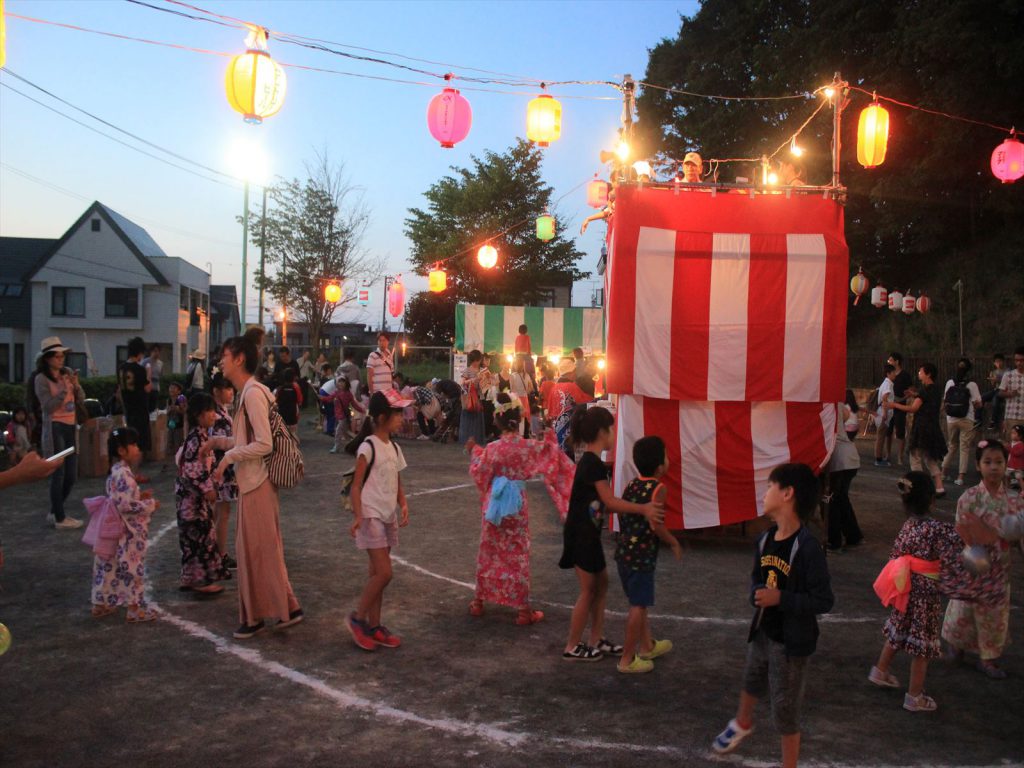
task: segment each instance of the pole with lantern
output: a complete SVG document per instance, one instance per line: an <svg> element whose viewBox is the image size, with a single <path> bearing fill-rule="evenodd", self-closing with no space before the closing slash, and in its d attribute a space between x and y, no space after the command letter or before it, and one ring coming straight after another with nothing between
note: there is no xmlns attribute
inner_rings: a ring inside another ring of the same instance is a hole
<svg viewBox="0 0 1024 768"><path fill-rule="evenodd" d="M387 274L384 279L384 289L382 297L382 313L381 332L387 331L386 318L389 300L389 289L395 279L388 275Z"/></svg>

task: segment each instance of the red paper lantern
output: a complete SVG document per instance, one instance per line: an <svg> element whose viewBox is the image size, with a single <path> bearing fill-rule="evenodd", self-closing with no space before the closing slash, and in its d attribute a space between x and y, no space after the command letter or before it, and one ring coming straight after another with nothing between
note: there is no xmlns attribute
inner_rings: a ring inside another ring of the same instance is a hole
<svg viewBox="0 0 1024 768"><path fill-rule="evenodd" d="M930 309L931 301L929 297L928 297L922 292L918 298L916 304L916 310L922 314L927 314Z"/></svg>
<svg viewBox="0 0 1024 768"><path fill-rule="evenodd" d="M871 296L871 302L874 307L879 308L886 307L888 303L888 293L886 288L881 285L877 285L872 289Z"/></svg>
<svg viewBox="0 0 1024 768"><path fill-rule="evenodd" d="M869 286L869 282L867 278L864 274L861 267L858 272L851 280L850 285L851 290L855 295L854 305L857 305L860 299L867 290Z"/></svg>
<svg viewBox="0 0 1024 768"><path fill-rule="evenodd" d="M608 204L609 188L608 183L598 178L596 173L594 179L588 183L587 190L587 205L594 208L603 208Z"/></svg>
<svg viewBox="0 0 1024 768"><path fill-rule="evenodd" d="M388 310L391 315L396 318L400 316L404 312L405 289L398 277L391 285L388 292Z"/></svg>
<svg viewBox="0 0 1024 768"><path fill-rule="evenodd" d="M993 151L991 159L991 169L994 175L1004 183L1013 183L1024 175L1024 145L1012 135Z"/></svg>
<svg viewBox="0 0 1024 768"><path fill-rule="evenodd" d="M432 136L439 141L443 148L450 148L467 137L472 123L472 111L469 103L457 89L446 87L443 91L432 98L428 106L427 115L428 128ZM450 74L445 76L446 82L452 78Z"/></svg>

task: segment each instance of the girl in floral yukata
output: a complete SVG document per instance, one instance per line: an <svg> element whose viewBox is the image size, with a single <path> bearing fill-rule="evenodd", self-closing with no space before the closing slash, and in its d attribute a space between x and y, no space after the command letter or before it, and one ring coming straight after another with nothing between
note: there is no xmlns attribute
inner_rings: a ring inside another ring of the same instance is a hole
<svg viewBox="0 0 1024 768"><path fill-rule="evenodd" d="M108 440L108 454L112 462L106 484L106 492L124 522L125 528L118 542L115 556L108 560L95 556L92 588L92 615L98 617L114 614L121 606L127 606L127 622L132 623L151 621L157 618L156 612L146 606L145 594L145 557L148 544L148 529L151 515L160 506L149 491L140 492L134 473L143 456L138 444L138 433L130 427L120 427L113 430Z"/></svg>
<svg viewBox="0 0 1024 768"><path fill-rule="evenodd" d="M213 453L200 451L209 438L208 432L218 418L215 401L209 393L199 392L192 395L188 402L187 415L190 428L182 449L175 486L179 540L182 555L181 588L207 594L223 592L223 586L215 582L230 577L219 553L215 526L213 505L218 499L217 487L212 478Z"/></svg>
<svg viewBox="0 0 1024 768"><path fill-rule="evenodd" d="M942 637L949 645L949 657L953 660L962 660L965 651L978 654L977 669L992 679L1003 679L1008 675L997 663L1009 639L1008 630L1010 607L1009 567L1005 567L1003 576L1005 585L1003 598L998 604L991 606L959 600L949 600L942 629ZM976 450L977 467L983 479L980 484L967 490L957 502L957 520L961 523L968 519L977 519L990 528L999 530L1005 518L1021 515L1024 510L1024 503L1016 493L1008 492L1005 484L1007 449L999 440L980 441ZM991 561L1009 565L1010 545L1004 537L987 547Z"/></svg>
<svg viewBox="0 0 1024 768"><path fill-rule="evenodd" d="M483 515L477 562L475 599L470 604L470 615L482 616L485 601L518 609L516 625L530 625L543 619L543 613L530 607L530 571L529 556L530 542L528 508L524 486L525 481L539 474L543 477L548 491L562 518L566 514L575 468L564 452L559 449L553 430L549 430L544 441L522 439L518 433L523 411L518 400L505 393L499 393L496 400L495 419L501 431L500 439L483 448L470 439L466 447L471 457L470 474L480 491Z"/></svg>
<svg viewBox="0 0 1024 768"><path fill-rule="evenodd" d="M234 464L225 469L223 480L217 484L218 498L214 505L214 515L218 550L225 568L235 569L237 564L227 551L227 545L231 504L238 500L238 486L235 476ZM232 415L227 408L234 403L235 393L234 385L219 372L213 377L212 390L216 404L217 418L209 431L210 437L233 437ZM214 450L214 468L218 465L226 451Z"/></svg>

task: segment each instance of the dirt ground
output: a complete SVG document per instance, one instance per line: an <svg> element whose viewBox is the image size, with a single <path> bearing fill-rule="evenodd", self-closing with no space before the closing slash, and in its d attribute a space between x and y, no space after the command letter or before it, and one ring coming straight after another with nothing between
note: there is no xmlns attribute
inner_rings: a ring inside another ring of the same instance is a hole
<svg viewBox="0 0 1024 768"><path fill-rule="evenodd" d="M177 591L178 559L171 474L147 464L161 508L153 520L148 561L153 596L164 614L157 623L129 626L119 617L91 618L88 603L91 555L76 533L45 528L46 486L10 488L0 500L0 526L7 563L0 575L0 619L13 633L13 646L0 660L0 767L142 766L599 766L724 765L762 767L778 764L778 740L763 704L757 730L734 755L723 759L710 754L709 743L735 711L750 614L745 592L755 528L687 535L682 563L663 556L658 571L653 634L672 639L676 648L649 675L620 676L611 661L567 665L560 657L576 587L574 576L557 568L561 528L540 483L530 484L534 599L547 618L533 627L514 627L511 610L489 607L482 619L468 616L480 522L478 499L457 446L403 441L410 468L403 474L413 517L395 553L395 578L385 596L385 622L405 640L401 649L364 652L354 646L341 623L361 590L366 563L349 538L338 502L338 479L352 459L328 454L328 439L303 426L307 480L283 495L281 520L291 581L307 615L303 624L241 642L230 639L238 621L235 588L208 599ZM1010 644L1004 658L1010 679L990 682L971 667L938 662L929 669L927 688L940 705L933 714L911 714L901 709L902 691L878 690L864 679L878 652L885 613L870 588L903 518L894 489L897 469L877 469L865 462L851 493L868 543L829 559L836 599L810 667L803 721L803 764L814 766L1024 766L1024 650ZM626 604L616 578L609 591L608 634L621 641ZM1012 634L1024 632L1019 551L1013 574ZM68 508L78 517L82 498L103 492L100 478L78 482ZM951 517L959 488L940 504L942 517ZM903 656L893 670L905 682L910 664Z"/></svg>

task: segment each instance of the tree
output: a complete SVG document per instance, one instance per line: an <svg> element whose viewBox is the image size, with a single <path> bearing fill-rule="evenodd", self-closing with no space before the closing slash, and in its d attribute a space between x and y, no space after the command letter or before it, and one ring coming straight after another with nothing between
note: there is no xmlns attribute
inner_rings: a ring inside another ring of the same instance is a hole
<svg viewBox="0 0 1024 768"><path fill-rule="evenodd" d="M311 345L318 348L322 328L331 321L337 309L355 299L354 291L343 291L342 299L335 304L325 301L324 288L333 281L353 281L357 278L375 279L382 269L381 261L369 255L361 244L370 217L359 190L345 180L342 164L332 166L326 154L317 154L315 165L307 165L307 180L283 180L268 189L269 205L265 225L265 244L259 213L250 214L249 228L256 246L264 245L267 266L275 268L255 280L256 289L262 287L299 319L309 324Z"/></svg>
<svg viewBox="0 0 1024 768"><path fill-rule="evenodd" d="M837 70L852 84L928 108L1004 125L1021 123L1020 105L1024 100L1024 7L1014 2L975 3L970 0L705 0L694 17L683 19L677 37L661 41L651 52L645 81L689 92L748 97L803 93L830 82ZM855 162L857 116L870 98L855 91L844 114L842 180L848 187L847 234L853 265L862 264L874 280L902 290L925 288L939 301L953 302L946 264L964 273L963 255L985 247L1007 248L999 233L1019 228L1024 207L1024 186L1000 186L988 169L990 153L1003 138L998 131L890 105L890 148L884 166L869 172ZM815 109L813 100L715 101L647 87L638 98L639 140L666 165L692 148L709 157L757 157L778 147ZM830 181L831 110L827 107L802 135L811 183ZM992 254L994 264L1012 259L1008 250ZM850 326L871 321L866 313L854 314ZM938 346L950 335L937 329L932 341ZM735 172L727 170L721 180L731 180Z"/></svg>
<svg viewBox="0 0 1024 768"><path fill-rule="evenodd" d="M416 345L452 346L454 340L454 327L453 318L457 301L452 293L446 291L442 293L421 292L412 297L406 305L404 322L406 329Z"/></svg>
<svg viewBox="0 0 1024 768"><path fill-rule="evenodd" d="M540 174L542 152L524 140L520 140L505 153L486 152L482 160L472 156L470 168L452 168L453 175L442 178L424 193L428 203L427 209L410 208L404 232L414 245L410 259L419 273L425 274L437 261L450 258L443 266L448 275L444 300L424 301L423 308L449 305L448 325L453 325L454 305L460 301L496 304L527 304L543 298L545 287L585 277L574 265L583 256L570 241L559 235L545 243L535 237L534 219L549 210L553 190L542 182ZM498 267L490 270L480 268L476 261L478 247L489 241L499 251Z"/></svg>

